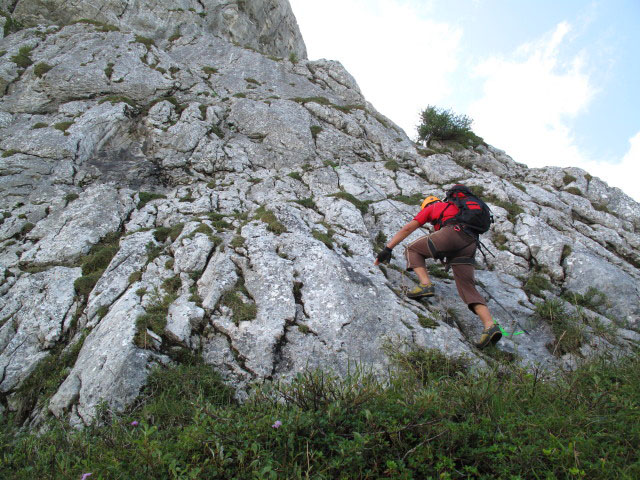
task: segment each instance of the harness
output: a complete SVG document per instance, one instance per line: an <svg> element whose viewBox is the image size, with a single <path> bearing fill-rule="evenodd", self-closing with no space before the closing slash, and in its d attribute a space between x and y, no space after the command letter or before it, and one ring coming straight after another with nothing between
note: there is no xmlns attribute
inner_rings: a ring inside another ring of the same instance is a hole
<svg viewBox="0 0 640 480"><path fill-rule="evenodd" d="M444 266L447 273L453 265L475 265L475 249L473 256L467 257L459 257L455 256L456 253L462 251L471 245L475 243L477 248L486 260L486 256L485 251L496 258L482 243L477 235L465 230L464 226L450 221L456 219L453 218L441 224L441 219L447 206L443 211L438 220L441 226L454 225L454 231L465 233L473 239L461 248L454 250L442 252L438 250L431 238L428 238L428 247L434 259L439 260Z"/></svg>

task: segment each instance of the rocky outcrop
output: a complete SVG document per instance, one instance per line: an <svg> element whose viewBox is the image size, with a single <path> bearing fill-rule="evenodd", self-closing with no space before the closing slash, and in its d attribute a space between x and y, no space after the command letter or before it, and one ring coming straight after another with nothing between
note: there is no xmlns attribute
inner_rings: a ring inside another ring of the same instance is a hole
<svg viewBox="0 0 640 480"><path fill-rule="evenodd" d="M528 169L492 146L433 145L423 149L364 99L355 81L337 61L293 61L267 56L212 34L183 32L179 38L150 42L138 36L146 31L108 31L94 24L55 25L51 24L13 32L0 43L0 76L6 88L0 106L0 399L3 408L18 409L22 385L41 361L78 348L69 366L60 361L62 383L30 413L34 424L49 412L78 426L92 422L103 401L116 412L131 402L144 386L149 368L195 355L222 373L242 397L254 380L287 379L306 368L322 367L344 372L355 361L383 373L389 364L384 350L413 344L467 357L478 367L496 361L471 345L482 326L459 299L451 276L436 266L437 296L429 305L405 299L401 291L413 285L399 249L388 268L373 267L374 256L381 243L415 215L425 194L441 195L455 182L463 181L483 195L497 220L483 241L491 254L479 260L477 276L495 317L505 329L500 354L529 367L572 368L580 360L600 352L623 354L640 341L638 319L640 315L640 206L620 191L579 169ZM568 351L561 347L562 331L536 314L536 305L551 299L579 331L579 341Z"/></svg>
<svg viewBox="0 0 640 480"><path fill-rule="evenodd" d="M278 0L189 0L169 1L147 0L83 0L71 2L56 0L44 2L40 0L0 0L0 8L11 15L12 19L27 26L48 25L67 25L76 22L93 22L100 28L106 30L118 29L135 33L157 41L175 39L183 35L190 36L213 34L236 44L255 49L263 53L288 58L293 55L300 59L307 59L306 48L288 1Z"/></svg>

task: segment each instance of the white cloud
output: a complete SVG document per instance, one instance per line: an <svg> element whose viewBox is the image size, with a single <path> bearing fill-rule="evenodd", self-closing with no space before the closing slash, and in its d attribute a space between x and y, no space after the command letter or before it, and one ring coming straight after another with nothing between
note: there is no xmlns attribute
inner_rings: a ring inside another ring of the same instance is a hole
<svg viewBox="0 0 640 480"><path fill-rule="evenodd" d="M584 161L584 157L575 143L568 121L584 111L596 92L584 70L584 59L579 55L567 62L560 61L560 51L563 42L571 27L566 23L560 23L555 30L540 41L523 45L516 52L513 58L490 58L476 67L475 74L484 79L484 96L470 106L469 113L474 120L474 130L488 142L505 150L517 161L533 166L557 165L562 166L578 165Z"/></svg>
<svg viewBox="0 0 640 480"><path fill-rule="evenodd" d="M627 194L636 200L640 202L640 184L638 180L640 177L640 131L629 140L630 148L619 163L612 163L589 161L579 166L594 175L601 178L611 186L615 186L621 189Z"/></svg>
<svg viewBox="0 0 640 480"><path fill-rule="evenodd" d="M410 137L414 137L420 109L439 102L451 93L449 76L458 66L458 50L462 34L461 29L423 18L428 9L428 2L416 2L381 0L326 0L322 2L311 2L307 0L290 0L291 5L296 16L311 59L326 58L340 61L355 78L367 99L383 114L402 127Z"/></svg>
<svg viewBox="0 0 640 480"><path fill-rule="evenodd" d="M503 149L516 160L532 167L555 166L574 166L582 168L601 178L611 185L620 188L635 199L640 201L640 189L634 179L640 177L640 133L630 140L630 149L621 162L611 164L610 159L600 160L592 158L577 145L571 126L571 120L586 112L590 102L598 92L586 71L584 55L578 54L566 62L562 60L563 47L571 30L570 24L564 22L557 25L555 30L538 41L525 44L518 48L511 58L489 58L475 67L475 75L484 80L483 97L471 104L469 114L474 120L473 130L489 143Z"/></svg>

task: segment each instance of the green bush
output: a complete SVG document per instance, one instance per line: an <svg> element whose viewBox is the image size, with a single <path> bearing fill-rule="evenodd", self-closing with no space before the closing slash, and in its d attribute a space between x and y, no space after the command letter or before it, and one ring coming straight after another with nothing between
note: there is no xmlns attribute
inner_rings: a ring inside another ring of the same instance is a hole
<svg viewBox="0 0 640 480"><path fill-rule="evenodd" d="M11 61L15 63L18 67L26 69L34 63L30 57L30 55L33 48L34 47L24 46L19 49L19 53L12 57L11 56Z"/></svg>
<svg viewBox="0 0 640 480"><path fill-rule="evenodd" d="M524 285L524 291L529 295L534 295L542 298L542 292L546 290L547 291L551 291L553 287L551 283L546 277L536 273L533 273L527 280Z"/></svg>
<svg viewBox="0 0 640 480"><path fill-rule="evenodd" d="M472 119L464 115L456 115L451 110L443 109L429 105L426 109L421 112L420 117L421 122L418 128L418 140L425 142L428 146L431 140L448 141L456 141L465 144L471 143L474 146L482 143L482 139L474 134L471 130Z"/></svg>

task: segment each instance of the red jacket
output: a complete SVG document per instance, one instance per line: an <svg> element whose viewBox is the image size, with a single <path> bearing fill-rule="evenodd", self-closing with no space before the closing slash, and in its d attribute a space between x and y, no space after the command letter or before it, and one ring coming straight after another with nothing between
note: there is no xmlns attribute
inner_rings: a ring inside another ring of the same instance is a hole
<svg viewBox="0 0 640 480"><path fill-rule="evenodd" d="M429 205L420 211L414 218L414 220L418 221L422 227L427 221L434 225L434 230L439 230L441 225L436 223L442 214L441 222L445 222L447 220L456 216L459 211L458 207L452 203L439 201Z"/></svg>

